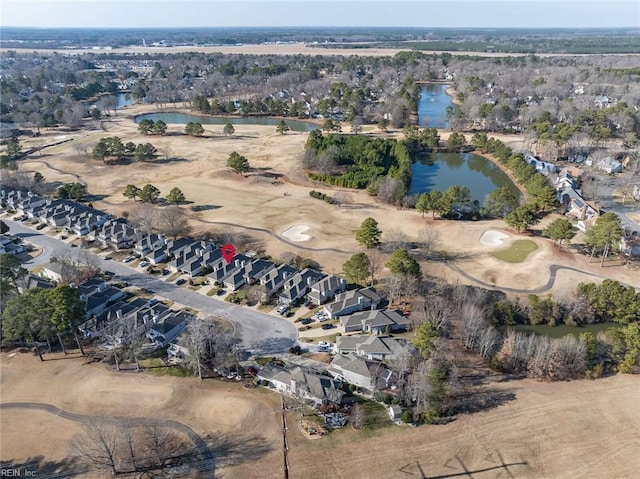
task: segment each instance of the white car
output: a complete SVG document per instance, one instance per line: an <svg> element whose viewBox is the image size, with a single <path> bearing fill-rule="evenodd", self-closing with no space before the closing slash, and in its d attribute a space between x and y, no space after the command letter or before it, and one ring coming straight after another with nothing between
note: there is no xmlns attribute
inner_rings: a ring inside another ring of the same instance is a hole
<svg viewBox="0 0 640 479"><path fill-rule="evenodd" d="M144 260L140 262L139 266L142 267L146 267L150 265L150 262L148 260Z"/></svg>
<svg viewBox="0 0 640 479"><path fill-rule="evenodd" d="M320 347L325 348L329 348L330 344L328 342L324 341L320 341L318 344L319 349Z"/></svg>
<svg viewBox="0 0 640 479"><path fill-rule="evenodd" d="M288 311L289 307L288 305L280 305L276 310L277 313L281 315Z"/></svg>
<svg viewBox="0 0 640 479"><path fill-rule="evenodd" d="M124 263L128 263L133 261L137 258L134 256L127 256L121 261Z"/></svg>

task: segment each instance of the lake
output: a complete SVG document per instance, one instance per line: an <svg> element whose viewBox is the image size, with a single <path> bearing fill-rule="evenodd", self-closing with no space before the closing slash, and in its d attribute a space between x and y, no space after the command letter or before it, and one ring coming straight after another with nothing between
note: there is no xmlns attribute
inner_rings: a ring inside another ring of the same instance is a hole
<svg viewBox="0 0 640 479"><path fill-rule="evenodd" d="M466 186L470 189L471 199L483 203L486 196L497 188L507 186L518 198L520 193L508 176L489 160L480 156L467 153L462 154L456 153L444 153L440 152L427 155L414 162L412 166L412 176L408 194L415 194L436 190L443 191L451 186L456 185Z"/></svg>
<svg viewBox="0 0 640 479"><path fill-rule="evenodd" d="M424 84L421 88L421 96L418 102L418 124L420 127L441 128L447 128L448 124L446 111L448 106L452 106L452 98L445 92L449 85L443 84Z"/></svg>
<svg viewBox="0 0 640 479"><path fill-rule="evenodd" d="M134 97L126 93L120 93L116 95L117 99L117 108L122 108L126 106L130 105L134 103Z"/></svg>
<svg viewBox="0 0 640 479"><path fill-rule="evenodd" d="M265 117L216 117L200 116L182 113L161 112L163 113L153 113L136 116L135 120L138 124L141 120L148 119L154 121L161 120L168 124L186 124L189 122L197 122L203 125L223 125L230 123L235 126L240 125L268 125L275 126L279 123L280 119ZM296 120L285 119L286 123L292 131L307 132L320 128L318 125L308 122Z"/></svg>

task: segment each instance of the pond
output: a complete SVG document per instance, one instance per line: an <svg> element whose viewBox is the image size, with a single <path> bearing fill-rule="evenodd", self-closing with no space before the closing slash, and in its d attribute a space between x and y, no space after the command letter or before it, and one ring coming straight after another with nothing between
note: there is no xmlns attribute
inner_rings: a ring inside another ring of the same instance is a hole
<svg viewBox="0 0 640 479"><path fill-rule="evenodd" d="M122 108L126 106L130 105L134 103L134 99L133 96L132 96L127 93L120 93L116 95L117 99L117 108Z"/></svg>
<svg viewBox="0 0 640 479"><path fill-rule="evenodd" d="M136 124L142 120L147 119L154 121L161 120L168 124L186 124L189 122L197 122L203 125L223 125L230 123L235 126L240 125L271 125L275 127L281 119L266 117L214 117L200 116L182 113L161 112L163 113L153 113L140 115L135 118ZM284 119L286 123L292 131L307 132L320 128L318 125L308 122L297 120Z"/></svg>
<svg viewBox="0 0 640 479"><path fill-rule="evenodd" d="M444 153L440 152L423 156L412 164L412 176L408 194L416 194L436 190L443 191L454 185L466 186L470 189L471 199L483 203L487 195L499 187L507 187L517 196L521 195L519 191L507 175L493 163L484 157L467 153Z"/></svg>
<svg viewBox="0 0 640 479"><path fill-rule="evenodd" d="M421 89L421 96L418 102L418 124L420 127L441 128L447 128L448 124L446 111L448 106L452 106L452 98L445 92L449 85L443 84L424 84Z"/></svg>

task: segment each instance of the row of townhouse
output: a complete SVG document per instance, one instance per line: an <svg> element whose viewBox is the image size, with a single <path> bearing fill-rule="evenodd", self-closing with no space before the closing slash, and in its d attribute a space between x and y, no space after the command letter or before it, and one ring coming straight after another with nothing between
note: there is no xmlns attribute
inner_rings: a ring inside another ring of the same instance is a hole
<svg viewBox="0 0 640 479"><path fill-rule="evenodd" d="M79 331L87 338L101 338L106 337L110 341L121 342L132 336L138 337L145 336L147 340L147 346L153 349L166 347L185 329L194 316L184 310L178 311L171 310L161 302L152 303L142 298L137 298L129 302L121 300L111 301L98 311L94 311L79 327Z"/></svg>
<svg viewBox="0 0 640 479"><path fill-rule="evenodd" d="M201 241L185 238L171 240L160 234L142 234L121 218L117 218L70 200L56 199L50 200L28 191L0 188L0 198L2 205L30 218L39 218L51 226L64 227L70 231L118 251L133 248L133 254L148 261L152 264L167 263L169 269L194 277L205 273L214 282L222 283L230 290L235 291L244 286L259 284L258 292L263 302L279 293L278 300L287 305L301 300L308 295L308 299L317 306L327 303L337 294L345 291L347 284L345 279L337 276L324 274L309 268L300 271L288 265L277 265L267 260L253 258L243 254L236 254L229 263L225 260L220 249L212 241Z"/></svg>
<svg viewBox="0 0 640 479"><path fill-rule="evenodd" d="M26 190L14 190L0 186L0 202L3 208L12 210L29 219L37 219L41 222L53 227L63 227L69 231L81 236L87 235L91 232L102 227L111 216L101 211L83 205L74 201L65 199L47 199Z"/></svg>

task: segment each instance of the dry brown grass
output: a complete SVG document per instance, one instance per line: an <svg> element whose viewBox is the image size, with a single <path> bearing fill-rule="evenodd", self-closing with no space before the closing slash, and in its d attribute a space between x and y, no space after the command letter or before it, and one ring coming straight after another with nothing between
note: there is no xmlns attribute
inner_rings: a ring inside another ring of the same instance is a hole
<svg viewBox="0 0 640 479"><path fill-rule="evenodd" d="M437 228L441 236L439 248L449 255L460 258L460 266L471 275L496 285L527 289L545 284L549 264L566 264L633 284L639 281L622 268L601 269L596 265L590 265L584 257L554 250L548 240L532 238L541 248L525 262L517 265L506 265L491 256L492 248L481 245L478 240L485 230L504 228L503 221L460 222L424 220L412 210L403 210L377 203L364 191L349 191L355 203L348 207L339 207L311 198L308 193L313 188L333 195L339 189L307 182L299 167L299 160L308 134L295 132L279 135L272 126L236 125L234 137L224 137L221 125L206 125L204 138L193 138L182 135L183 125L169 125L169 135L161 137L139 135L133 115L156 110L151 106L133 106L121 111L108 124L108 132L87 129L79 132L52 130L45 133L45 139L52 141L63 136L75 139L40 157L36 156L22 163L24 169L41 172L49 181L85 181L91 194L103 195L105 199L94 201L94 205L116 214L131 210L136 205L122 196L123 188L130 183L140 186L151 182L165 194L174 186L181 188L193 205L210 207L191 215L194 229L200 232L245 231L256 239L260 247L276 258L288 252L314 259L328 272L340 273L344 262L354 252L361 250L353 235L364 218L371 216L379 222L382 230L403 230L409 239L416 240L420 229ZM125 141L151 142L160 149L168 147L174 161L120 165L108 165L76 153L74 143L95 143L100 137L118 135ZM256 170L246 177L233 174L225 168L227 156L234 150L245 155ZM282 241L281 232L295 224L308 225L312 239L292 246ZM423 270L453 281L470 282L440 264L424 264ZM562 279L568 277L570 286L583 279L577 274L559 274ZM241 227L263 228L278 236L258 231L249 231ZM522 140L518 137L505 137L515 147ZM216 224L218 222L237 224L237 228ZM266 179L262 173L276 175L277 179ZM401 136L401 132L392 132L389 136ZM318 250L332 248L341 252ZM556 288L561 289L567 285L559 284Z"/></svg>

